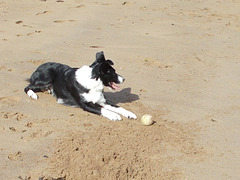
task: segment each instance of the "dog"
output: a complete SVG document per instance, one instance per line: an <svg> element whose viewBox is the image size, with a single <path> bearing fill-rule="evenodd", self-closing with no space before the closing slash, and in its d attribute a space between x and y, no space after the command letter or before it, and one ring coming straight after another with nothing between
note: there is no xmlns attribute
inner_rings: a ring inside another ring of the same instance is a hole
<svg viewBox="0 0 240 180"><path fill-rule="evenodd" d="M72 68L67 65L62 64L54 62L48 62L43 64L39 66L36 70L31 76L29 80L30 84L24 89L25 93L34 100L38 99L36 92L42 92L47 90L56 97L58 103L70 106L79 107L86 111L99 115L103 116L111 120L116 121L121 120L121 115L130 119L137 119L137 116L133 113L111 102L105 98L103 91L105 86L111 89L116 90L120 88L119 85L124 82L124 78L116 73L114 68L112 67L114 63L112 60L106 60L103 52L97 52L96 55L96 60L89 66L83 66L80 68Z"/></svg>

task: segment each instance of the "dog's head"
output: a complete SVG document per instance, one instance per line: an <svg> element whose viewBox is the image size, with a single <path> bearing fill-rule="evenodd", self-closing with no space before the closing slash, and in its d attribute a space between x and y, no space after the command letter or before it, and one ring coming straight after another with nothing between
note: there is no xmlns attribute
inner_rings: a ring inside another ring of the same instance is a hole
<svg viewBox="0 0 240 180"><path fill-rule="evenodd" d="M111 89L115 90L121 88L116 84L119 84L123 82L124 80L124 78L116 73L114 68L112 67L114 63L110 60L106 60L103 52L100 52L96 53L96 59L92 65L89 66L93 69L92 72L92 79L99 79L103 82L104 86L110 87Z"/></svg>

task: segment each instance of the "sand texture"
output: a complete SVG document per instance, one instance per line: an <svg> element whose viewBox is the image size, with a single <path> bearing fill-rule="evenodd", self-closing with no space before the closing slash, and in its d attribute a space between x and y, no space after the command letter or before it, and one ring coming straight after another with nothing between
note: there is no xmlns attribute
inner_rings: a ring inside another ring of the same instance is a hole
<svg viewBox="0 0 240 180"><path fill-rule="evenodd" d="M200 180L204 179L223 180L228 179L235 180L240 179L240 25L240 2L236 0L188 0L174 1L152 0L125 1L67 0L1 0L0 5L0 43L1 47L0 66L0 179L13 180L130 180L166 180L179 179ZM63 63L75 67L91 64L95 59L95 53L103 50L106 58L114 61L114 69L126 79L118 92L105 89L106 97L121 106L137 114L138 120L123 119L123 121L114 122L102 117L86 112L79 108L67 107L56 103L55 98L47 93L38 93L39 100L31 100L23 91L32 72L41 64L48 61ZM155 123L150 126L142 125L140 119L143 114L151 114Z"/></svg>

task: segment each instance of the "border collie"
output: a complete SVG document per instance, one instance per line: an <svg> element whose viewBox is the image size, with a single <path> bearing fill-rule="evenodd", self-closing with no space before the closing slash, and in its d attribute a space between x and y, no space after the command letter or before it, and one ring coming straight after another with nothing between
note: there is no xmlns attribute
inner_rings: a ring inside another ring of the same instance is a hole
<svg viewBox="0 0 240 180"><path fill-rule="evenodd" d="M80 68L72 68L67 65L62 64L53 62L48 62L43 64L39 66L36 70L31 76L29 80L30 83L24 90L27 95L33 99L37 100L38 98L36 92L42 92L47 90L57 98L57 102L63 104L71 106L80 107L84 110L92 113L104 116L111 120L121 120L120 114L128 118L132 119L136 119L137 117L133 112L128 111L123 108L116 105L106 99L103 93L104 86L109 87L114 90L119 89L118 84L124 82L124 78L116 73L114 68L112 67L113 63L111 60L106 60L103 52L98 52L96 55L96 60L89 66L84 66Z"/></svg>

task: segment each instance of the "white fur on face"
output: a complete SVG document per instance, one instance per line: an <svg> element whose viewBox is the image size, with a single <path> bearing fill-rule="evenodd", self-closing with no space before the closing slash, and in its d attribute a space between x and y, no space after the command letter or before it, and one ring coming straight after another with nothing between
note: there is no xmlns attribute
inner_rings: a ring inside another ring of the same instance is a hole
<svg viewBox="0 0 240 180"><path fill-rule="evenodd" d="M97 79L91 79L92 75L92 68L88 66L83 66L83 67L77 70L76 73L76 79L79 84L80 84L85 88L90 90L88 91L90 92L81 94L84 98L86 101L96 103L102 104L100 103L105 103L106 100L105 99L103 95L103 84L101 80L100 79L96 80Z"/></svg>

